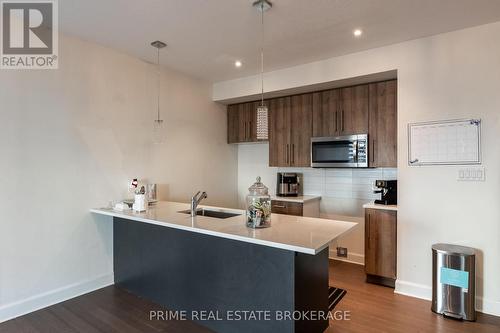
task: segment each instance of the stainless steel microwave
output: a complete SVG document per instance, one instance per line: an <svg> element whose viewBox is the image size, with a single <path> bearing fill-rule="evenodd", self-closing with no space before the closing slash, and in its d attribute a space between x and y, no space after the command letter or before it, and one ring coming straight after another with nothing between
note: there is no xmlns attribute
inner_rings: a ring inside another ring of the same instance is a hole
<svg viewBox="0 0 500 333"><path fill-rule="evenodd" d="M313 137L311 140L311 166L314 168L333 168L337 167L342 168L368 168L368 134L357 134L359 135L354 135L334 137Z"/></svg>

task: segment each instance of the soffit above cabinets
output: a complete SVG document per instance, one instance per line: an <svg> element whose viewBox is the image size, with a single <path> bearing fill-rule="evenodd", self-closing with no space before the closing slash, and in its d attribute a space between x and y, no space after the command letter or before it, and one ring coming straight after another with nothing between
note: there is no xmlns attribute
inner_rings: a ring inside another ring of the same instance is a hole
<svg viewBox="0 0 500 333"><path fill-rule="evenodd" d="M391 70L389 71L375 73L333 81L320 83L306 86L302 86L289 89L268 92L263 95L267 99L293 95L313 92L351 86L395 79L397 79L397 70ZM260 94L256 94L241 97L219 100L216 102L225 105L249 102L254 101L260 98Z"/></svg>

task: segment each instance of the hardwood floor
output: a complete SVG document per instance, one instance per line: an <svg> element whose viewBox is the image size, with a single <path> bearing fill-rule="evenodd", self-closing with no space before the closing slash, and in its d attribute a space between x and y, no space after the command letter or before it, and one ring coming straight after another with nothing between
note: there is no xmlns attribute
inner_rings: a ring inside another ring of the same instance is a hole
<svg viewBox="0 0 500 333"><path fill-rule="evenodd" d="M350 311L350 320L331 321L327 333L381 332L394 333L412 332L453 333L458 332L485 333L500 332L500 317L489 316L478 313L478 322L462 322L444 318L430 311L431 302L401 295L395 294L391 288L365 283L365 277L363 266L337 261L330 261L330 285L347 290L347 294L337 306L334 311Z"/></svg>
<svg viewBox="0 0 500 333"><path fill-rule="evenodd" d="M0 333L106 333L142 333L149 332L202 333L213 332L191 321L149 321L149 311L160 310L165 310L160 306L137 297L118 288L111 286L29 314L4 323L0 324Z"/></svg>
<svg viewBox="0 0 500 333"><path fill-rule="evenodd" d="M347 294L334 311L349 311L350 320L332 320L327 333L404 332L444 332L448 333L463 332L500 332L500 318L479 314L477 323L461 322L443 318L430 311L430 302L395 294L392 289L370 284L366 284L362 266L333 261L330 265L330 285L348 290ZM169 332L196 333L210 332L211 331L195 323L187 321L149 321L149 310L163 310L160 306L134 296L115 287L108 287L1 324L0 333L75 333L115 333Z"/></svg>

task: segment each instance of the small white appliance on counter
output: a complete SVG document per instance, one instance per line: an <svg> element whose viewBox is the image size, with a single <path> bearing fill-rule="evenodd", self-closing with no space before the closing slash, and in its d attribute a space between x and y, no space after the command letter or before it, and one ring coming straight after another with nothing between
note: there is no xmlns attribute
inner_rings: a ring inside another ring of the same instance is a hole
<svg viewBox="0 0 500 333"><path fill-rule="evenodd" d="M146 211L147 205L146 195L144 194L136 194L134 198L135 198L132 208L135 212L142 212Z"/></svg>

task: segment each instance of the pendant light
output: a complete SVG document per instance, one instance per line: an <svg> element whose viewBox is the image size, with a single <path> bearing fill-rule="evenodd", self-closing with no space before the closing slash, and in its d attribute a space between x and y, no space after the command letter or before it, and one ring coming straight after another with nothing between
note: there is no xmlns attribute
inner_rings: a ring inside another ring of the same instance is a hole
<svg viewBox="0 0 500 333"><path fill-rule="evenodd" d="M158 83L157 98L157 116L153 124L153 144L163 144L165 140L165 130L164 126L165 126L163 119L161 119L160 111L161 109L160 104L161 82L161 77L160 54L160 50L168 45L163 42L159 41L154 41L150 45L157 49L157 72L158 78L157 85Z"/></svg>
<svg viewBox="0 0 500 333"><path fill-rule="evenodd" d="M265 38L264 29L264 13L272 8L272 3L267 0L258 0L253 3L253 7L257 9L261 14L261 48L260 52L261 64L261 102L257 109L257 140L268 140L268 108L264 102L264 36Z"/></svg>

